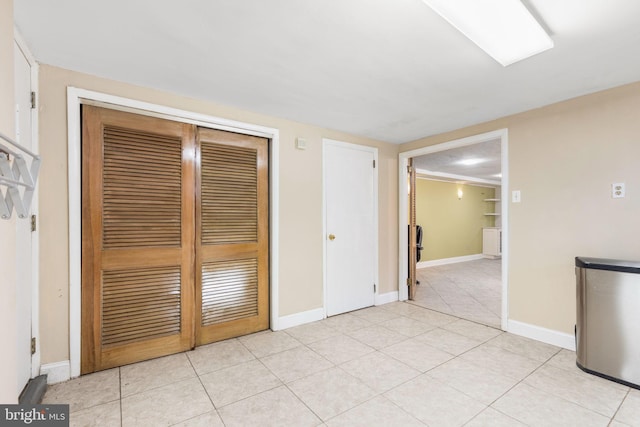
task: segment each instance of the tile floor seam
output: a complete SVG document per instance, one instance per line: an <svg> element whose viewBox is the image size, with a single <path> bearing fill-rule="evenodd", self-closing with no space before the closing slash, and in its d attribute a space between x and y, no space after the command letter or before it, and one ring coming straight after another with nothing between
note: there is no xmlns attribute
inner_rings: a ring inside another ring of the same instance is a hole
<svg viewBox="0 0 640 427"><path fill-rule="evenodd" d="M189 377L185 377L176 379L170 382L158 385L138 391L137 392L125 395L121 395L120 399L127 399L134 396L150 391L156 390L176 383L181 382L198 377L198 373L195 373L195 376ZM175 354L180 354L179 352ZM143 361L139 363L144 363ZM162 356L165 357L167 356Z"/></svg>
<svg viewBox="0 0 640 427"><path fill-rule="evenodd" d="M564 397L554 392L549 392L529 383L524 384L543 393L552 395L565 401L581 407L585 409L600 415L607 418L610 418L610 423L614 418L618 411L624 402L630 391L629 387L624 396L621 400L616 410L612 416L608 415L586 406L581 403L575 402ZM551 358L545 362L538 368L525 377L522 381L523 382L532 375L545 365ZM542 372L541 375L548 376L543 373Z"/></svg>
<svg viewBox="0 0 640 427"><path fill-rule="evenodd" d="M242 340L238 339L238 342L252 355L255 359L259 359L258 358L245 344ZM275 331L270 331L273 332ZM270 330L269 328L268 330Z"/></svg>
<svg viewBox="0 0 640 427"><path fill-rule="evenodd" d="M333 362L323 355L317 352L307 344L303 344L306 348L315 354L319 356L326 361L332 365L332 367L335 367L339 365ZM317 340L319 341L314 341L317 342L322 340ZM314 343L310 343L308 344L312 344Z"/></svg>
<svg viewBox="0 0 640 427"><path fill-rule="evenodd" d="M257 358L256 360L270 373L281 383L277 385L266 390L256 393L251 396L246 397L248 398L253 397L257 395L265 392L270 391L282 386L286 386L286 383L273 372L270 370L268 366L265 365L261 359ZM221 405L221 408L227 406L237 402L233 402L225 405ZM242 400L244 399L239 399Z"/></svg>
<svg viewBox="0 0 640 427"><path fill-rule="evenodd" d="M497 408L492 406L495 401L490 405L486 407L489 408L500 413L500 414L505 416L521 424L526 427L534 427L529 424L525 423L525 422L518 419L511 415L504 412Z"/></svg>
<svg viewBox="0 0 640 427"><path fill-rule="evenodd" d="M382 396L390 402L396 407L403 412L417 421L426 426L428 426L427 424L410 413L401 407L395 402L393 400L389 399L385 396L384 397L384 393L381 393L377 396ZM414 377L413 379L417 378L418 377Z"/></svg>
<svg viewBox="0 0 640 427"><path fill-rule="evenodd" d="M308 374L298 378L292 379L294 380L285 381L277 375L277 373L270 369L267 365L263 363L261 359L258 359L267 369L273 375L280 381L282 382L282 385L287 385L299 380L306 378L318 373L327 371L328 370L337 367L337 364L334 363L325 358L321 355L317 353L303 344L302 346L306 347L311 351L324 359L331 364L331 366ZM270 357L274 355L269 355L264 357ZM274 354L279 354L278 352ZM288 349L287 351L292 349Z"/></svg>
<svg viewBox="0 0 640 427"><path fill-rule="evenodd" d="M372 399L376 397L382 395L376 390L369 386L363 381L359 378L354 376L344 369L339 366L335 366L333 367L339 369L343 372L358 382L365 387L371 390L375 394L370 398ZM335 415L338 416L343 414L365 403L367 401L364 401ZM319 416L318 416L325 424L330 419L324 420Z"/></svg>
<svg viewBox="0 0 640 427"><path fill-rule="evenodd" d="M118 368L119 388L119 400L120 420L120 427L123 427L123 421L122 396L122 372L119 366Z"/></svg>
<svg viewBox="0 0 640 427"><path fill-rule="evenodd" d="M427 424L418 419L414 416L399 406L393 401L384 396L384 393L378 393L370 398L355 406L339 414L333 416L324 421L323 420L323 425L338 417L367 403L377 398L381 397L385 399L396 407L404 413L423 425L427 426Z"/></svg>
<svg viewBox="0 0 640 427"><path fill-rule="evenodd" d="M452 356L451 358L441 363L430 368L423 372L418 369L406 364L406 363L390 354L384 353L391 357L397 361L401 363L403 363L411 368L418 370L422 374L426 374L431 371L457 358L457 356L443 350L436 349L436 348L427 344L424 344L435 349L436 350L442 351Z"/></svg>
<svg viewBox="0 0 640 427"><path fill-rule="evenodd" d="M613 415L609 423L610 424L614 421L618 413L622 407L627 398L631 393L631 388L629 388L626 393L624 397L621 401Z"/></svg>
<svg viewBox="0 0 640 427"><path fill-rule="evenodd" d="M538 392L546 395L550 395L565 402L579 407L595 414L601 416L605 418L609 418L609 417L593 410L585 407L580 404L573 402L555 394L547 392L539 388L527 383L524 383L524 381L529 375L515 385L508 391L493 402L490 407L495 410L504 414L505 415L515 419L520 423L528 425L524 422L508 414L504 413L497 408L493 406L497 401L503 397L509 392L516 387L521 384L530 387L534 389ZM608 426L613 420L613 418L610 418L607 424ZM534 373L532 372L530 375Z"/></svg>
<svg viewBox="0 0 640 427"><path fill-rule="evenodd" d="M233 405L239 402L246 401L244 400L250 399L259 395L273 390L283 386L286 386L286 383L282 382L281 383L281 384L276 385L267 389L263 390L248 396L246 396L232 402L226 403L218 407L214 406L215 410L218 411L228 406Z"/></svg>
<svg viewBox="0 0 640 427"><path fill-rule="evenodd" d="M301 397L296 394L288 385L292 383L287 383L283 384L292 395L303 405L315 416L316 416L318 420L320 420L322 426L326 425L326 421L322 419L322 417L313 410L307 403L303 401Z"/></svg>
<svg viewBox="0 0 640 427"><path fill-rule="evenodd" d="M446 352L453 355L455 357L453 358L458 358L463 355L467 353L488 343L488 341L482 342L478 341L477 345L468 349L457 355L449 352L445 350L440 350ZM447 332L466 338L471 339L471 338L465 336L449 330L442 328L438 328L436 329L441 329ZM502 333L494 338L496 338L501 335L508 332L502 331ZM478 340L473 339L472 340L476 341ZM461 320L465 320L467 319L463 319Z"/></svg>
<svg viewBox="0 0 640 427"><path fill-rule="evenodd" d="M102 402L85 407L81 408L82 409L72 410L70 407L70 415L78 412L83 411L94 408L99 406L108 404L116 402L122 400L119 398L115 398L117 399L114 399ZM72 378L71 380L67 380L69 381L73 380ZM61 383L56 383L59 384L63 384Z"/></svg>
<svg viewBox="0 0 640 427"><path fill-rule="evenodd" d="M219 411L227 407L249 399L253 398L257 396L274 390L280 387L288 385L286 383L282 383L267 389L258 392L249 396L246 396L232 402L226 403L217 407L214 404L214 409L222 420L222 416Z"/></svg>
<svg viewBox="0 0 640 427"><path fill-rule="evenodd" d="M541 362L541 364L535 369L530 373L520 380L519 380L512 386L507 390L496 398L489 404L486 406L503 413L496 408L492 406L494 404L512 390L520 384L524 382L528 377L532 375L538 370L541 368L548 362L556 355L563 350L561 349L563 348L559 348L554 355L548 358L545 362ZM460 391L464 394L470 397L472 397L463 391ZM483 345L487 344L488 346L488 342L486 342L479 345ZM510 418L514 418L513 417L507 414L503 414L509 416ZM538 388L534 387L536 390L540 390ZM524 385L529 385L530 387L529 383ZM518 420L516 421L520 422L522 421ZM516 354L518 353L515 353L511 352L511 353ZM478 345L476 348L479 347ZM508 351L510 350L505 350Z"/></svg>
<svg viewBox="0 0 640 427"><path fill-rule="evenodd" d="M217 414L217 409L218 409L213 401L212 397L210 396L209 392L203 382L201 376L197 371L191 360L185 352L187 359L193 370L200 384L204 390L206 395ZM193 417L194 418L203 415L201 414L198 415ZM202 375L207 375L206 373Z"/></svg>
<svg viewBox="0 0 640 427"><path fill-rule="evenodd" d="M510 391L517 386L521 384L532 388L539 392L544 394L553 396L566 402L570 404L575 405L589 411L606 418L609 418L609 425L613 420L615 418L601 413L576 402L574 402L560 395L553 392L549 392L538 387L532 384L526 383L524 381L546 365L553 357L552 355L544 362L521 380L508 391ZM498 400L503 397L507 393L505 393L493 402L492 401L492 405ZM561 352L563 348L560 348L554 355L554 356ZM622 399L620 405L624 402L626 396Z"/></svg>

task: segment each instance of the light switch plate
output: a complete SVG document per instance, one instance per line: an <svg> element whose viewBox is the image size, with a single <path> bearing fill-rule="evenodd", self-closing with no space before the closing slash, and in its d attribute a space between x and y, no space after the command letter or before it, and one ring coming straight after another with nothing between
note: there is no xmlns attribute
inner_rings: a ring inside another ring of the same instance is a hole
<svg viewBox="0 0 640 427"><path fill-rule="evenodd" d="M300 150L306 150L307 146L307 140L303 138L297 138L296 141L296 148Z"/></svg>
<svg viewBox="0 0 640 427"><path fill-rule="evenodd" d="M521 194L520 190L515 190L513 191L512 192L512 203L520 203L521 201Z"/></svg>
<svg viewBox="0 0 640 427"><path fill-rule="evenodd" d="M625 183L613 183L612 186L612 198L624 198L626 192L625 187Z"/></svg>

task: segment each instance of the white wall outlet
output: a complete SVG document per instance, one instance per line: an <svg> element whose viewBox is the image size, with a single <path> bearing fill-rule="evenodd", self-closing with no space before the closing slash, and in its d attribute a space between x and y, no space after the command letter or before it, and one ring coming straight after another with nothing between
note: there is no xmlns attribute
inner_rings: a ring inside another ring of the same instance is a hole
<svg viewBox="0 0 640 427"><path fill-rule="evenodd" d="M300 150L306 150L307 146L307 140L303 138L297 138L296 141L296 148Z"/></svg>
<svg viewBox="0 0 640 427"><path fill-rule="evenodd" d="M519 190L515 190L513 191L512 192L512 203L520 203L521 201L521 191Z"/></svg>
<svg viewBox="0 0 640 427"><path fill-rule="evenodd" d="M612 198L624 198L625 196L625 183L613 183L612 186Z"/></svg>

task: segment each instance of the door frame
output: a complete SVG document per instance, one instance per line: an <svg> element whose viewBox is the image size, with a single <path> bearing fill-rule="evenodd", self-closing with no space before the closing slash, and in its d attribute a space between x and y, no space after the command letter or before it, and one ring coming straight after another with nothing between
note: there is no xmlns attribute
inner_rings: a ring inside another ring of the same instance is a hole
<svg viewBox="0 0 640 427"><path fill-rule="evenodd" d="M36 229L31 233L32 291L31 338L36 338L36 349L35 353L31 355L31 379L40 375L41 362L39 318L40 310L39 299L40 301L39 284L39 212L38 208L39 192L39 187L36 183L31 206L31 215L36 215ZM36 153L39 153L38 112L39 76L39 67L38 63L28 47L21 34L15 26L14 29L14 41L28 62L30 67L31 91L36 94L35 107L30 109L31 121L31 150Z"/></svg>
<svg viewBox="0 0 640 427"><path fill-rule="evenodd" d="M324 318L327 318L327 294L328 290L327 283L327 226L326 203L326 193L327 189L325 184L329 166L327 163L325 146L330 145L345 148L349 148L372 153L374 158L375 166L373 176L374 205L376 208L374 211L374 240L375 244L374 253L374 279L376 287L374 294L374 306L378 299L380 285L379 280L379 221L378 180L378 172L379 168L378 155L378 148L345 142L326 138L322 138L322 220L323 228L322 232L323 273L323 306Z"/></svg>
<svg viewBox="0 0 640 427"><path fill-rule="evenodd" d="M69 330L70 378L80 376L81 348L81 161L81 126L80 105L85 104L99 106L182 122L215 129L263 137L270 139L269 150L269 216L270 239L269 246L270 258L269 262L270 274L270 329L279 330L279 280L279 129L266 127L141 101L69 86L67 90L68 160L69 225Z"/></svg>
<svg viewBox="0 0 640 427"><path fill-rule="evenodd" d="M399 301L408 300L408 292L406 281L408 274L408 264L407 260L408 254L408 243L406 219L408 215L407 172L408 159L423 155L471 145L497 139L501 139L501 155L502 175L501 198L502 242L502 292L501 329L506 331L508 326L508 270L509 248L509 218L508 214L509 176L508 153L508 129L504 128L484 133L399 153L399 165L398 169L399 185L398 189L399 199L399 211L398 222L399 238L398 281Z"/></svg>

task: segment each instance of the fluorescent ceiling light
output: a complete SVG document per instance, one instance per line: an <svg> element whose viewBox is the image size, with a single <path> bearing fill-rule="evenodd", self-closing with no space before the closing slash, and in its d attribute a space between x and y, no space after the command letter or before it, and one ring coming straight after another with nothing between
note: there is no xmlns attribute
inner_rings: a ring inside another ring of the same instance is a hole
<svg viewBox="0 0 640 427"><path fill-rule="evenodd" d="M485 161L484 159L474 158L469 158L471 159L466 159L458 161L457 163L461 165L470 166L475 165L481 163Z"/></svg>
<svg viewBox="0 0 640 427"><path fill-rule="evenodd" d="M525 7L520 0L422 0L431 8L503 66L509 65L552 48L554 44L550 37Z"/></svg>

